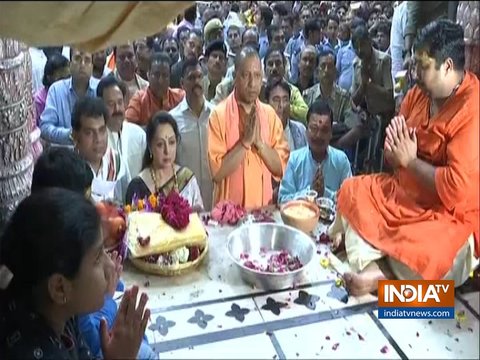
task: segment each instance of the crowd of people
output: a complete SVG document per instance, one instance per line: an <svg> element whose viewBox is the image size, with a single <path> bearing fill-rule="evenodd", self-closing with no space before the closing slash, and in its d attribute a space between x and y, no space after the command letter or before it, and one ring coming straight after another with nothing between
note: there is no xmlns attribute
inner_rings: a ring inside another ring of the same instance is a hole
<svg viewBox="0 0 480 360"><path fill-rule="evenodd" d="M461 286L479 262L479 79L465 68L465 48L463 27L449 20L449 2L408 2L216 1L196 3L159 33L92 54L76 48L31 48L34 101L44 149L35 166L31 195L20 204L4 233L0 245L0 354L2 358L157 358L143 336L149 314L144 294L137 306L138 288L127 290L118 309L111 295L124 286L119 279L122 269L119 254L106 255L103 250L100 220L92 202L113 199L124 206L135 198L178 190L197 212L208 211L225 199L251 210L304 197L310 189L337 202L337 216L328 231L337 251L345 249L352 272L344 274L348 291L355 296L373 292L381 279L451 279Z"/></svg>

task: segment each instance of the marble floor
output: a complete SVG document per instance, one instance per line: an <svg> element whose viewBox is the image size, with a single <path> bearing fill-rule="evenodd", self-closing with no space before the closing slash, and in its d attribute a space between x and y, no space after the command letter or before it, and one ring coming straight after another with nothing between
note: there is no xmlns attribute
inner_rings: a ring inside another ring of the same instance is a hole
<svg viewBox="0 0 480 360"><path fill-rule="evenodd" d="M226 253L226 238L233 229L228 227L208 226L210 251L203 264L194 273L174 278L163 278L141 273L126 262L123 279L127 286L136 284L149 295L149 307L152 311L151 320L146 334L151 345L161 359L293 359L334 358L403 359L426 358L479 359L479 292L457 293L455 306L458 313L463 315L456 320L385 320L377 318L377 300L373 295L356 298L351 296L340 301L339 288L335 286L336 272L320 261L326 257L335 262L327 247L320 244L315 259L307 270L304 281L289 290L269 292L253 288L243 282ZM342 264L336 264L335 269L340 272Z"/></svg>

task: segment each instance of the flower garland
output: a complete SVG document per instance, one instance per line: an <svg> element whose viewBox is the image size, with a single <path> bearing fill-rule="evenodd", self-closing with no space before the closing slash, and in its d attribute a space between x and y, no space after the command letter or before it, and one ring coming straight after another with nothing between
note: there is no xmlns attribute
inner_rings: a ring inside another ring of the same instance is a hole
<svg viewBox="0 0 480 360"><path fill-rule="evenodd" d="M190 219L190 215L192 212L192 208L186 199L180 195L177 191L173 190L166 197L163 193L157 194L152 194L149 196L141 199L135 194L132 199L132 204L124 206L124 210L127 214L133 211L143 211L160 213L164 221L170 226L176 230L183 230L188 226Z"/></svg>

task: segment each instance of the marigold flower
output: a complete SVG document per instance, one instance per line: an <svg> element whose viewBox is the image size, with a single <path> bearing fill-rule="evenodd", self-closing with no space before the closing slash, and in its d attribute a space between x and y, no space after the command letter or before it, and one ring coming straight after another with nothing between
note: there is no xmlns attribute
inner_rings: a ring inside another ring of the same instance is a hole
<svg viewBox="0 0 480 360"><path fill-rule="evenodd" d="M148 200L152 208L152 209L156 209L157 205L157 197L153 194L151 194L148 198Z"/></svg>
<svg viewBox="0 0 480 360"><path fill-rule="evenodd" d="M330 264L330 262L328 258L322 258L320 261L320 265L324 268L328 268L328 267Z"/></svg>
<svg viewBox="0 0 480 360"><path fill-rule="evenodd" d="M143 210L144 208L144 201L143 199L139 199L137 205L138 210Z"/></svg>

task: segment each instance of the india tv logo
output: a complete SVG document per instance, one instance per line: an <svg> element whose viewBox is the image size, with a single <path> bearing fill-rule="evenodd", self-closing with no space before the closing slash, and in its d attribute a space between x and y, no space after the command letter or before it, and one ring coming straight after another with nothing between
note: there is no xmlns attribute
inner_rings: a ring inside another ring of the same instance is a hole
<svg viewBox="0 0 480 360"><path fill-rule="evenodd" d="M378 318L401 318L410 319L414 318L427 319L454 319L454 281L450 280L431 281L427 280L380 280L378 283Z"/></svg>

